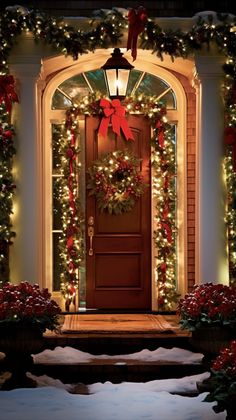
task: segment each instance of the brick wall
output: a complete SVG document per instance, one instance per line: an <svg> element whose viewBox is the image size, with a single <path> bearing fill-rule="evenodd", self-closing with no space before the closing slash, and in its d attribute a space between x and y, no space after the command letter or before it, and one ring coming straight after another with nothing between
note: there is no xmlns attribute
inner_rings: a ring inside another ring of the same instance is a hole
<svg viewBox="0 0 236 420"><path fill-rule="evenodd" d="M195 282L195 221L196 217L195 213L196 203L195 182L196 160L196 97L194 88L190 84L187 78L176 72L172 71L173 74L178 78L182 85L186 95L187 103L186 129L187 131L187 148L186 152L187 164L187 235L187 278L188 290L192 289Z"/></svg>

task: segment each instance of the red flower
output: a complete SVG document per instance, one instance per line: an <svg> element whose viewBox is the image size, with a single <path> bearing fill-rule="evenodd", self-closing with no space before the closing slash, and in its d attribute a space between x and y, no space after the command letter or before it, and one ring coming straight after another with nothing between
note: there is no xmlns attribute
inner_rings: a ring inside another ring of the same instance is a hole
<svg viewBox="0 0 236 420"><path fill-rule="evenodd" d="M222 325L230 323L236 323L236 287L231 286L231 287L220 284L216 285L210 283L206 283L195 287L193 291L186 295L185 298L180 300L178 309L181 319L180 323L182 324L184 328L188 328L192 330L203 324L218 324Z"/></svg>
<svg viewBox="0 0 236 420"><path fill-rule="evenodd" d="M13 136L13 132L11 130L7 130L2 133L3 137L7 138L5 139L11 139Z"/></svg>
<svg viewBox="0 0 236 420"><path fill-rule="evenodd" d="M230 343L230 347L229 348L225 348L221 350L219 356L214 360L212 364L212 368L215 372L218 371L224 371L228 376L232 377L236 377L236 340L235 340Z"/></svg>
<svg viewBox="0 0 236 420"><path fill-rule="evenodd" d="M21 282L20 284L16 285L5 283L0 291L0 323L16 322L37 324L44 332L46 328L54 329L58 322L57 318L61 310L55 301L51 300L51 296L47 289L40 290L38 284L32 285L27 282Z"/></svg>
<svg viewBox="0 0 236 420"><path fill-rule="evenodd" d="M18 97L15 91L14 84L14 80L13 76L9 75L0 75L0 103L4 102L5 103L6 111L10 113L11 111L13 101L14 102L19 102Z"/></svg>

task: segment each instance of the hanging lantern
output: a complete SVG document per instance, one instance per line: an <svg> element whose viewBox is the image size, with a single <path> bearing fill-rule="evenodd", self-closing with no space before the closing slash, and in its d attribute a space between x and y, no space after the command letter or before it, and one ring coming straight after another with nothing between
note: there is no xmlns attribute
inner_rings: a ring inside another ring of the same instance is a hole
<svg viewBox="0 0 236 420"><path fill-rule="evenodd" d="M101 68L104 70L105 77L107 88L109 93L109 97L112 99L117 98L123 100L126 96L128 83L129 81L130 72L134 67L124 58L122 53L119 48L115 48L111 56Z"/></svg>

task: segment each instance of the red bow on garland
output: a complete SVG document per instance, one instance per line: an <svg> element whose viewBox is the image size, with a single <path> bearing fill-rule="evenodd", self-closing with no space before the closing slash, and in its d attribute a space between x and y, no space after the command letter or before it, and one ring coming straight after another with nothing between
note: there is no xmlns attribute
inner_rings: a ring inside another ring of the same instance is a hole
<svg viewBox="0 0 236 420"><path fill-rule="evenodd" d="M137 9L130 9L128 13L129 28L128 32L127 49L127 50L131 49L131 54L133 58L134 62L137 56L137 42L138 36L144 29L145 25L147 21L147 16L146 9L141 6Z"/></svg>
<svg viewBox="0 0 236 420"><path fill-rule="evenodd" d="M158 119L156 123L158 141L161 148L164 148L164 142L165 138L164 134L165 132L165 128L162 122Z"/></svg>
<svg viewBox="0 0 236 420"><path fill-rule="evenodd" d="M19 102L18 97L15 91L14 86L14 80L13 76L9 75L1 75L0 78L0 105L4 102L6 109L7 113L11 113L12 105L13 102Z"/></svg>
<svg viewBox="0 0 236 420"><path fill-rule="evenodd" d="M120 130L121 128L127 141L129 139L134 140L133 135L128 125L127 121L125 117L125 107L121 105L120 100L118 99L113 99L111 102L106 99L101 99L100 105L103 109L104 116L101 121L99 128L99 133L104 137L106 137L109 124L110 122L112 125L113 132L120 136Z"/></svg>
<svg viewBox="0 0 236 420"><path fill-rule="evenodd" d="M225 135L224 139L225 145L230 146L232 146L232 150L233 168L234 172L236 172L236 127L229 127L225 128Z"/></svg>
<svg viewBox="0 0 236 420"><path fill-rule="evenodd" d="M164 222L163 220L161 223L161 225L164 230L166 237L167 240L171 245L172 241L172 232L171 228L168 223Z"/></svg>

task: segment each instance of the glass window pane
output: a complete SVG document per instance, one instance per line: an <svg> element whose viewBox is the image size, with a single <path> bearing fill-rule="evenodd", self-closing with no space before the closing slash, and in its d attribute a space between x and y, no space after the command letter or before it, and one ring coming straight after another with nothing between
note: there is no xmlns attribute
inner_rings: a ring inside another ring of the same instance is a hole
<svg viewBox="0 0 236 420"><path fill-rule="evenodd" d="M53 291L60 291L60 259L59 242L59 238L60 234L58 233L53 233Z"/></svg>
<svg viewBox="0 0 236 420"><path fill-rule="evenodd" d="M172 89L171 91L167 92L160 100L160 101L164 102L167 108L170 109L176 109L176 97Z"/></svg>
<svg viewBox="0 0 236 420"><path fill-rule="evenodd" d="M68 96L74 100L82 96L83 96L87 95L89 90L86 82L82 74L78 74L78 75L72 77L66 80L60 85L59 84L59 89L63 92Z"/></svg>
<svg viewBox="0 0 236 420"><path fill-rule="evenodd" d="M145 75L138 88L136 91L136 94L140 94L142 93L148 96L159 96L165 92L170 86L162 80L161 79L150 74L145 74ZM165 103L168 108L175 109L176 107L176 103L174 95L172 90L167 93L167 94L163 96L160 100Z"/></svg>
<svg viewBox="0 0 236 420"><path fill-rule="evenodd" d="M53 176L53 181L52 185L53 191L53 230L61 230L62 228L62 211L60 199L61 194L60 191L60 186L58 182L58 178L54 177Z"/></svg>
<svg viewBox="0 0 236 420"><path fill-rule="evenodd" d="M85 75L87 78L93 90L96 91L100 92L103 95L107 95L107 89L105 80L104 75L104 73L102 69L96 69L98 70L86 72Z"/></svg>
<svg viewBox="0 0 236 420"><path fill-rule="evenodd" d="M58 86L58 88L55 92L52 99L52 109L65 109L72 105L72 101L76 101L84 96L87 96L90 90L82 74L77 75L72 77L66 80Z"/></svg>
<svg viewBox="0 0 236 420"><path fill-rule="evenodd" d="M91 91L91 89L98 92L102 95L108 95L103 69L97 69L95 70L86 72L84 74L79 74L68 79L62 83L54 93L52 101L52 109L65 109L72 105L72 101L75 103L81 100L81 98L88 95ZM138 95L142 93L148 96L160 96L170 87L167 83L158 77L146 73L140 84L134 93ZM127 95L130 95L133 91L143 72L138 70L133 69L130 74L127 91ZM165 94L161 99L169 109L176 109L176 99L172 89ZM112 95L116 95L116 86L113 86ZM109 78L109 74L107 70L107 74ZM111 74L114 71L110 70ZM64 91L65 95L62 95Z"/></svg>
<svg viewBox="0 0 236 420"><path fill-rule="evenodd" d="M135 85L141 76L142 74L142 72L134 69L130 72L129 83L128 81L127 95L131 95L132 92Z"/></svg>
<svg viewBox="0 0 236 420"><path fill-rule="evenodd" d="M60 169L61 161L60 157L59 152L60 139L62 135L62 130L61 132L62 126L59 124L52 124L52 168L53 174L57 174L60 173Z"/></svg>
<svg viewBox="0 0 236 420"><path fill-rule="evenodd" d="M53 96L52 101L52 109L66 109L71 106L72 106L72 102L60 92L61 91L56 90Z"/></svg>

